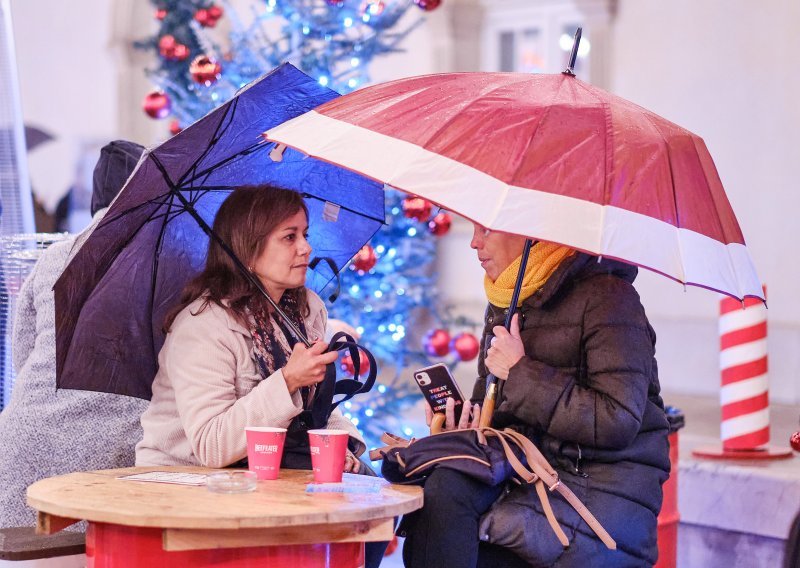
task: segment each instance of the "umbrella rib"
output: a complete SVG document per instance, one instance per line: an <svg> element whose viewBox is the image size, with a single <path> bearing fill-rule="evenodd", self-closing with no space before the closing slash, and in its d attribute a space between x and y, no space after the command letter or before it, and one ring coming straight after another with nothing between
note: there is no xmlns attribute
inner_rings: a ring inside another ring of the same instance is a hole
<svg viewBox="0 0 800 568"><path fill-rule="evenodd" d="M150 321L153 321L154 300L159 264L159 259L163 243L163 238L168 224L170 220L170 213L174 205L174 195L171 195L167 205L167 210L163 215L164 220L156 242L151 278L150 309ZM153 353L156 353L155 344L152 344ZM152 339L155 340L154 336ZM173 218L177 216L176 214Z"/></svg>
<svg viewBox="0 0 800 568"><path fill-rule="evenodd" d="M214 171L240 157L247 155L260 148L269 148L270 144L262 140L258 140L260 141L231 156L199 172L195 172L191 178L186 178L194 167L189 169L185 175L181 179L178 184L179 189L184 189L186 185L191 184L200 178L206 176Z"/></svg>
<svg viewBox="0 0 800 568"><path fill-rule="evenodd" d="M311 347L311 343L306 336L277 303L270 296L258 278L246 268L230 247L199 214L191 203L182 194L171 180L164 166L153 153L151 156L156 166L160 170L165 181L169 186L174 195L180 200L183 207L195 220L203 231L222 248L242 274L267 301L272 309L280 316L291 330L303 343L307 347Z"/></svg>
<svg viewBox="0 0 800 568"><path fill-rule="evenodd" d="M219 139L232 124L232 118L238 103L238 97L232 100L229 106L225 107L224 115L217 126L213 135L208 141L207 147L188 169L178 181L176 185L180 186L184 185L185 179L190 173L197 168L202 161L209 153ZM209 173L215 168L209 168ZM199 176L195 175L194 180Z"/></svg>

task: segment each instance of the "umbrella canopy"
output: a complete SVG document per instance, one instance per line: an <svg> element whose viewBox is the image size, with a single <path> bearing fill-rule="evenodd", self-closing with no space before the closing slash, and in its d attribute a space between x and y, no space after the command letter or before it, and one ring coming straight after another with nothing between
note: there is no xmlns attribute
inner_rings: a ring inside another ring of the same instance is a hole
<svg viewBox="0 0 800 568"><path fill-rule="evenodd" d="M703 139L639 106L565 74L453 73L409 78L365 88L332 101L266 132L267 138L435 202L490 229L514 233L567 245L594 254L615 258L659 272L683 283L714 289L738 298L764 296L741 232Z"/></svg>
<svg viewBox="0 0 800 568"><path fill-rule="evenodd" d="M234 98L160 146L146 152L117 199L80 248L55 285L58 387L102 391L149 399L164 336L162 329L165 314L175 305L185 284L203 268L208 244L207 232L221 203L235 187L266 183L304 193L309 210L310 240L316 257L329 259L310 271L306 285L319 292L384 223L384 194L381 185L352 172L288 150L279 162L269 156L274 145L263 142L261 132L338 96L287 63L238 93Z"/></svg>

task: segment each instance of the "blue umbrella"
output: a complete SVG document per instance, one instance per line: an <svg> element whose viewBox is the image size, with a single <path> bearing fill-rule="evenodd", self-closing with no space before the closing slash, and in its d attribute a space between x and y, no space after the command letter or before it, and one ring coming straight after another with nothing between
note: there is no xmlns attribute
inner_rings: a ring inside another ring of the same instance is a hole
<svg viewBox="0 0 800 568"><path fill-rule="evenodd" d="M55 286L58 387L114 393L149 399L157 365L157 355L164 341L162 326L166 312L177 304L183 286L203 268L209 237L217 238L210 229L220 204L235 187L265 183L304 193L309 211L310 241L320 262L312 262L306 285L320 293L384 222L384 196L382 185L355 173L286 149L279 162L270 158L275 146L260 137L264 131L339 96L287 63L241 90L235 97L163 144L146 152L117 199L69 264Z"/></svg>

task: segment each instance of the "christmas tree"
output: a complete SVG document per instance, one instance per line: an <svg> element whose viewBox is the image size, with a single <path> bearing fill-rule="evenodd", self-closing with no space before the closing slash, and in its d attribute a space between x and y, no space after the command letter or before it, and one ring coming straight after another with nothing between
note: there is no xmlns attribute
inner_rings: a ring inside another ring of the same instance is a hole
<svg viewBox="0 0 800 568"><path fill-rule="evenodd" d="M345 94L369 82L368 67L374 57L398 50L400 42L421 20L399 32L395 30L401 17L411 8L429 11L439 6L440 0L269 0L253 3L251 20L247 24L229 4L218 5L205 0L154 0L155 17L160 23L158 33L138 45L157 52L158 67L147 72L158 88L146 96L142 109L153 118L173 117L170 126L173 134L230 98L237 90L284 61L288 60L324 85ZM375 444L385 428L400 430L411 436L415 434L401 419L403 408L420 400L420 392L412 380L401 373L406 367L429 365L432 359L454 364L460 360L470 360L476 357L479 345L474 335L464 331L453 338L448 330L463 328L469 323L449 316L438 304L433 266L437 239L449 231L451 220L448 212L434 210L430 202L388 189L386 225L341 273L339 298L329 306L330 316L353 325L362 336L361 342L375 355L381 366L380 384L371 393L354 398L342 409L364 433L368 443ZM348 355L340 360L343 371L353 375L353 363ZM226 34L219 30L227 19Z"/></svg>

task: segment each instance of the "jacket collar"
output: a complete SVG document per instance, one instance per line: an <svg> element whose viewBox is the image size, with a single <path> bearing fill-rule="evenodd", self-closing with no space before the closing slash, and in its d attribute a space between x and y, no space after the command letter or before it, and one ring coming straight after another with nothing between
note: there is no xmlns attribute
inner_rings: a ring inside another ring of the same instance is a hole
<svg viewBox="0 0 800 568"><path fill-rule="evenodd" d="M521 309L537 309L547 304L574 282L599 274L611 274L632 283L635 279L638 273L637 267L629 264L584 253L579 252L564 260L540 289L522 303ZM490 305L493 310L501 311L499 307Z"/></svg>

